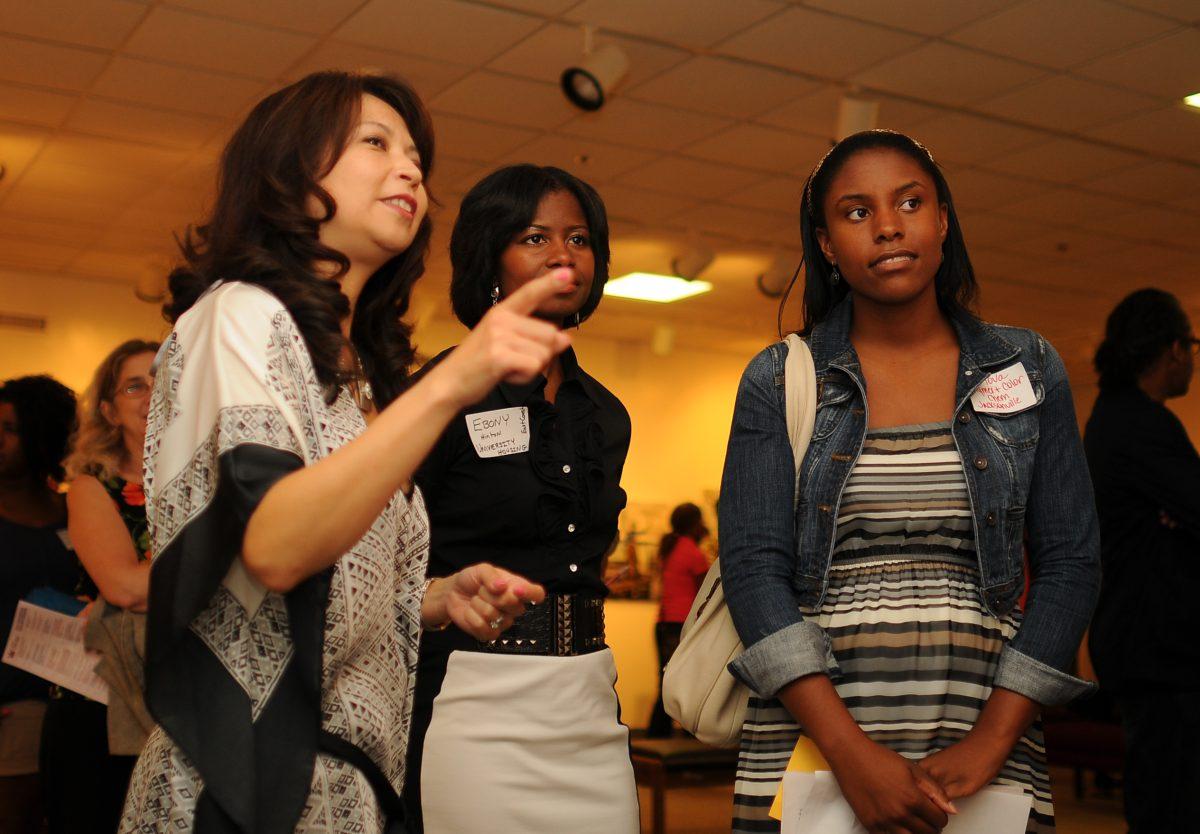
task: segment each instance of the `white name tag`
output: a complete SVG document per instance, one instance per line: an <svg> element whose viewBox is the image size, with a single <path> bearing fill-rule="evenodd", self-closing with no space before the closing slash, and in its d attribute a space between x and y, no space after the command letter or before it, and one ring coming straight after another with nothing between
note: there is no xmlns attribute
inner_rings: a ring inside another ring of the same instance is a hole
<svg viewBox="0 0 1200 834"><path fill-rule="evenodd" d="M1030 382L1027 372L1022 363L1018 363L989 375L971 396L972 405L977 412L999 414L1010 414L1023 411L1037 404L1036 394Z"/></svg>
<svg viewBox="0 0 1200 834"><path fill-rule="evenodd" d="M468 432L477 453L482 458L490 458L528 452L530 441L528 407L513 407L465 415Z"/></svg>

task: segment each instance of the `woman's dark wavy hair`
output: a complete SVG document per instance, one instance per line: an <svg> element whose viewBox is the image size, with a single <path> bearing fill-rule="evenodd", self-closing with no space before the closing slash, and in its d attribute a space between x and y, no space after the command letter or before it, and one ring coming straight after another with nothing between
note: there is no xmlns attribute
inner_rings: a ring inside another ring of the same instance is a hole
<svg viewBox="0 0 1200 834"><path fill-rule="evenodd" d="M698 506L692 503L685 503L675 507L671 514L670 519L671 532L664 534L660 540L659 549L660 560L665 560L682 536L692 534L702 520L702 511Z"/></svg>
<svg viewBox="0 0 1200 834"><path fill-rule="evenodd" d="M41 483L49 479L60 482L64 479L63 460L67 455L69 440L76 427L76 398L72 390L48 375L37 375L10 379L0 385L0 401L11 404L16 414L18 427L17 432L29 479Z"/></svg>
<svg viewBox="0 0 1200 834"><path fill-rule="evenodd" d="M929 150L913 139L899 132L880 129L855 133L837 142L814 169L805 183L800 212L800 223L805 277L803 334L809 334L815 326L825 320L834 308L849 292L846 281L831 281L832 267L823 255L816 233L817 228L826 228L824 205L831 183L850 158L862 151L885 149L902 153L918 164L934 183L939 202L947 206L948 231L943 246L943 261L935 277L937 298L940 308L949 317L974 317L978 288L948 184ZM800 269L780 304L780 323L782 331L783 308Z"/></svg>
<svg viewBox="0 0 1200 834"><path fill-rule="evenodd" d="M321 262L335 263L340 277L350 266L347 256L320 243L317 229L337 212L333 197L317 183L335 165L356 127L363 95L374 95L397 111L412 136L426 181L433 165L434 143L431 119L416 92L405 82L391 75L329 71L312 74L262 99L236 131L222 154L215 203L205 224L188 229L180 243L185 263L169 275L170 296L163 313L173 323L217 280L241 281L262 287L277 296L295 320L309 349L318 379L333 397L344 376L338 364L345 341L339 323L349 312L349 302L336 283L321 272ZM393 400L404 389L414 357L410 327L403 323L414 283L423 274L432 226L426 215L408 249L387 262L366 282L356 306L350 332L380 409ZM323 216L313 218L306 209L311 196L323 206Z"/></svg>
<svg viewBox="0 0 1200 834"><path fill-rule="evenodd" d="M1155 288L1143 288L1128 295L1116 306L1107 318L1104 338L1094 355L1094 365L1099 375L1099 388L1108 390L1134 386L1141 375L1173 344L1189 337L1191 333L1191 326L1187 315L1177 298L1171 293Z"/></svg>
<svg viewBox="0 0 1200 834"><path fill-rule="evenodd" d="M594 255L594 272L591 292L580 311L580 321L586 320L599 305L609 273L610 252L607 213L602 199L593 187L566 171L555 167L518 164L494 171L479 182L464 197L451 235L450 250L452 273L450 296L455 315L467 328L474 328L492 304L492 290L499 278L501 255L519 233L532 223L541 200L548 194L563 191L572 194L579 203L588 227L590 246Z"/></svg>

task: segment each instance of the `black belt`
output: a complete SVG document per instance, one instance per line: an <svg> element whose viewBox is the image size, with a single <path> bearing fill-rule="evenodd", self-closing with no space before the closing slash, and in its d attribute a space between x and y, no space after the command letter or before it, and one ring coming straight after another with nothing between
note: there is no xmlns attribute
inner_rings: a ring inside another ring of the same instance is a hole
<svg viewBox="0 0 1200 834"><path fill-rule="evenodd" d="M543 602L529 609L495 640L477 643L473 650L483 652L526 655L571 656L596 652L605 648L604 618L604 600L600 597L577 594L549 594Z"/></svg>

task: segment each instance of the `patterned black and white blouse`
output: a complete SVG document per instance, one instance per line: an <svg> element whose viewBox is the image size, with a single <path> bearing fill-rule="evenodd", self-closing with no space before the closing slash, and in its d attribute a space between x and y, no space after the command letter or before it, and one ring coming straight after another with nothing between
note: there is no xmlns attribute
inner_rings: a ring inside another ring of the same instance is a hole
<svg viewBox="0 0 1200 834"><path fill-rule="evenodd" d="M147 432L145 486L153 555L147 653L147 703L160 726L150 736L135 769L120 831L125 832L381 832L386 824L367 777L347 763L319 751L321 732L330 733L362 750L398 791L403 781L420 626L420 599L427 563L428 523L421 495L396 494L365 535L335 565L284 595L268 592L246 572L238 555L247 520L268 488L287 473L322 459L366 430L364 420L345 388L328 404L300 332L281 302L263 289L236 281L211 288L179 321L160 355Z"/></svg>

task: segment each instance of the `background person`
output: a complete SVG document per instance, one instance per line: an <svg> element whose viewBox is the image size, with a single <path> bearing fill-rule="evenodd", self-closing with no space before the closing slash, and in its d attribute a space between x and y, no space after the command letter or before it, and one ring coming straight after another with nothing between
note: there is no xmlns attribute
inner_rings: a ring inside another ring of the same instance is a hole
<svg viewBox="0 0 1200 834"><path fill-rule="evenodd" d="M1200 586L1200 458L1181 422L1164 403L1187 394L1193 374L1198 341L1178 299L1163 290L1147 288L1122 299L1107 319L1104 339L1094 355L1101 389L1086 427L1085 441L1101 527L1101 548L1105 578L1089 636L1090 653L1102 687L1115 697L1121 714L1126 750L1123 785L1125 814L1131 834L1193 830L1200 818L1200 648L1196 638L1194 593Z"/></svg>

